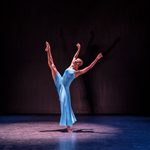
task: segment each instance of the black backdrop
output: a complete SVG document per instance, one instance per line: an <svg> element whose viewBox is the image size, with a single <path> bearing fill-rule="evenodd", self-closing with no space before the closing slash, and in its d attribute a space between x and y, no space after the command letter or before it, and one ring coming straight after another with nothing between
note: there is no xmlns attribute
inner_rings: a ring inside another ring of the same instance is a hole
<svg viewBox="0 0 150 150"><path fill-rule="evenodd" d="M90 63L95 57L99 51L105 51L107 48L113 50L89 72L75 80L71 86L72 106L75 113L84 114L90 113L99 114L148 114L150 111L148 104L150 98L148 88L149 82L148 69L149 71L148 36L148 3L145 1L121 1L117 0L111 1L104 0L100 1L87 0L83 1L76 0L72 1L59 0L45 1L17 1L5 1L3 5L1 21L1 34L2 38L1 45L1 86L0 109L0 114L51 114L59 113L59 105L58 96L52 78L51 73L48 67L46 54L44 51L46 40L50 42L55 63L61 74L69 65L76 50L75 46L77 42L81 43L81 51L80 56L84 62L84 67ZM117 39L120 40L114 44Z"/></svg>

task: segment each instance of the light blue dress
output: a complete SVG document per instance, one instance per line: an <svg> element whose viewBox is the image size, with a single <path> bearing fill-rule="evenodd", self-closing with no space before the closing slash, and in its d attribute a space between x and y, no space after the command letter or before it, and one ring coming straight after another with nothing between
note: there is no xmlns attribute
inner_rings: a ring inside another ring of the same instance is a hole
<svg viewBox="0 0 150 150"><path fill-rule="evenodd" d="M72 109L71 104L70 90L69 88L71 83L75 78L74 69L68 68L67 68L64 73L62 77L59 72L57 72L55 80L55 83L59 97L61 112L60 123L58 123L62 126L71 126L77 121Z"/></svg>

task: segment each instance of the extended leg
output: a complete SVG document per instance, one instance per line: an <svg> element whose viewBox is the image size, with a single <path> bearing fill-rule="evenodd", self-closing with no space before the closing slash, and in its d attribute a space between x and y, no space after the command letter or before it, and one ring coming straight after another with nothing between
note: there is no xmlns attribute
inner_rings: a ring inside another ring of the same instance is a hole
<svg viewBox="0 0 150 150"><path fill-rule="evenodd" d="M53 58L51 53L51 49L49 44L50 43L46 42L46 46L45 51L47 52L48 64L51 70L52 76L52 77L55 83L56 75L58 71L54 63Z"/></svg>

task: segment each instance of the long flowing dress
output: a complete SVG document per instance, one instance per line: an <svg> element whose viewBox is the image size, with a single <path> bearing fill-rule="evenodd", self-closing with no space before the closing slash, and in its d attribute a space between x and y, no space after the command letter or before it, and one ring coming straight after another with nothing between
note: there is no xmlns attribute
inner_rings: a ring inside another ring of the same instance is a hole
<svg viewBox="0 0 150 150"><path fill-rule="evenodd" d="M59 97L61 113L60 122L59 124L62 126L71 126L77 121L72 109L71 103L70 90L70 85L75 78L74 69L68 68L64 71L64 73L62 77L59 72L57 72L55 80L55 83Z"/></svg>

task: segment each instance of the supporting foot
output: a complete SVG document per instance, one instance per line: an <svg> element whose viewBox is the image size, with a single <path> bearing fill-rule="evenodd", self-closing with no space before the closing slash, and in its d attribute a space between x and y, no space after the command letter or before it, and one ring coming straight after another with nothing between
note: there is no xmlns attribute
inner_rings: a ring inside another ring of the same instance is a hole
<svg viewBox="0 0 150 150"><path fill-rule="evenodd" d="M68 133L72 133L73 131L73 129L69 126L67 126L67 129Z"/></svg>

